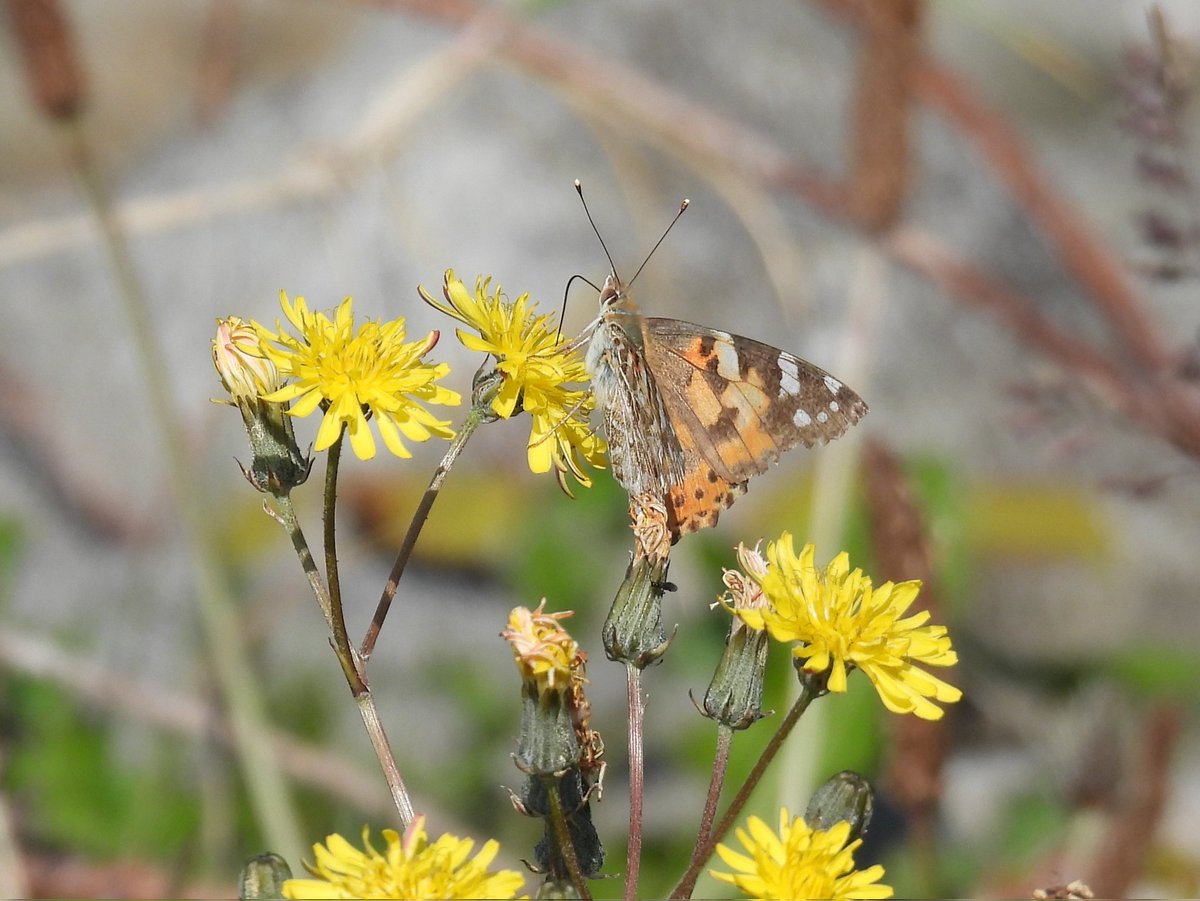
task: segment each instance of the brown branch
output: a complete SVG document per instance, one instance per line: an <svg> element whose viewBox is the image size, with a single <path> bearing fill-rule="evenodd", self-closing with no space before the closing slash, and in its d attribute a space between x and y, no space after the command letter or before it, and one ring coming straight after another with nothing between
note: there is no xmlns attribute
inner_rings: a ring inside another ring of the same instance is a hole
<svg viewBox="0 0 1200 901"><path fill-rule="evenodd" d="M1040 173L1013 130L946 71L925 60L917 61L913 89L981 148L983 157L1050 239L1066 267L1091 294L1123 340L1139 371L1134 375L1089 346L1068 337L1042 316L1029 298L942 247L932 268L928 254L915 253L906 239L887 239L883 245L898 261L938 281L954 294L1000 313L1021 338L1038 337L1035 346L1057 363L1077 372L1128 413L1192 455L1200 455L1200 401L1195 392L1165 380L1171 355L1112 252ZM489 28L503 35L495 45L508 61L571 92L572 97L629 132L676 155L722 167L798 197L832 219L856 225L844 187L826 174L798 163L771 140L748 127L691 102L625 66L615 67L607 57L470 0L360 0L363 4L420 14L459 27L490 17ZM822 6L860 25L866 5L856 0L819 0Z"/></svg>
<svg viewBox="0 0 1200 901"><path fill-rule="evenodd" d="M62 426L46 414L50 406L37 387L19 376L15 370L0 362L0 446L6 446L17 459L27 483L44 492L50 504L70 527L77 529L91 539L107 542L142 544L161 539L162 523L153 518L141 517L129 509L123 498L92 483L79 473L76 463L62 454Z"/></svg>
<svg viewBox="0 0 1200 901"><path fill-rule="evenodd" d="M1137 293L1120 261L1121 257L1097 235L1075 208L1048 183L1015 131L999 113L987 107L968 87L963 77L926 59L916 72L915 85L920 97L971 140L1031 219L1054 246L1064 266L1086 290L1119 335L1133 359L1150 372L1159 373L1171 365L1172 356L1161 332L1153 323L1143 298Z"/></svg>
<svg viewBox="0 0 1200 901"><path fill-rule="evenodd" d="M893 0L865 6L864 14L866 25L859 50L851 136L851 166L848 182L849 215L869 231L876 232L895 223L900 215L910 180L910 139L913 75L920 60L920 29L924 6L922 0Z"/></svg>
<svg viewBox="0 0 1200 901"><path fill-rule="evenodd" d="M1098 898L1124 898L1143 871L1145 860L1153 843L1165 804L1172 757L1180 736L1182 725L1180 710L1164 704L1151 711L1144 721L1127 799L1110 817L1109 830L1098 848L1088 883Z"/></svg>
<svg viewBox="0 0 1200 901"><path fill-rule="evenodd" d="M872 549L879 578L894 581L917 579L923 583L921 592L908 613L929 612L934 623L942 621L935 570L923 516L910 489L898 456L880 441L869 439L864 447L863 460ZM885 783L890 796L903 811L908 827L909 855L919 882L915 894L924 897L941 896L936 859L936 819L943 792L943 770L948 747L947 719L954 714L950 710L947 717L933 722L909 716L889 716L887 725L892 739L886 753Z"/></svg>
<svg viewBox="0 0 1200 901"><path fill-rule="evenodd" d="M1008 325L1017 338L1066 370L1074 373L1105 402L1194 454L1200 454L1200 441L1176 433L1161 401L1150 389L1140 389L1117 364L1085 342L1077 340L1037 310L1029 300L1003 282L959 257L933 235L915 228L901 228L883 240L884 249L900 263L924 275L951 297L986 310Z"/></svg>

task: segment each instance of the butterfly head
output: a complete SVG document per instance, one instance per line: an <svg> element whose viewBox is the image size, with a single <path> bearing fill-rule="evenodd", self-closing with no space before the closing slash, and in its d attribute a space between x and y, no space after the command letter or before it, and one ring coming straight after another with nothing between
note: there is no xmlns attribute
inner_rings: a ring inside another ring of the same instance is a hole
<svg viewBox="0 0 1200 901"><path fill-rule="evenodd" d="M624 313L629 314L637 312L636 306L629 294L625 284L614 274L610 274L606 278L599 295L600 313L602 317L609 315Z"/></svg>

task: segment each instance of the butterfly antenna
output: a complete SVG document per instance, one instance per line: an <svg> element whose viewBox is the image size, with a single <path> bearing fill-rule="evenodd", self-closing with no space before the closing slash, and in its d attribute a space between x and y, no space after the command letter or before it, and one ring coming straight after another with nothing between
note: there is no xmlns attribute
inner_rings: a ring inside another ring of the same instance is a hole
<svg viewBox="0 0 1200 901"><path fill-rule="evenodd" d="M598 239L607 258L612 272L616 276L616 268L608 249L594 221L589 209L583 193L582 184L579 179L574 179L574 186L579 196L589 222L595 234Z"/></svg>
<svg viewBox="0 0 1200 901"><path fill-rule="evenodd" d="M639 274L662 243L679 219L690 205L690 200L685 198L681 203L677 213L656 243L638 268L633 277L627 285L632 286Z"/></svg>
<svg viewBox="0 0 1200 901"><path fill-rule="evenodd" d="M557 332L555 338L556 346L561 338L563 319L565 318L565 314L569 292L571 286L574 280L578 279L583 281L590 286L599 294L600 289L593 283L583 275L577 274L571 277L568 281L564 293L564 297L560 314Z"/></svg>

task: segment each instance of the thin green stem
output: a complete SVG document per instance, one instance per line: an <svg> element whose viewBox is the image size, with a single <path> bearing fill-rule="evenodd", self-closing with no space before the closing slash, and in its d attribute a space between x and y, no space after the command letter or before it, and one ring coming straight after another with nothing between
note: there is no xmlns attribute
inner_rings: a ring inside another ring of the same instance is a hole
<svg viewBox="0 0 1200 901"><path fill-rule="evenodd" d="M191 471L176 404L170 394L171 373L151 324L151 306L136 271L125 236L115 215L105 186L90 157L82 131L75 122L64 125L65 143L100 231L135 352L137 353L151 410L149 426L156 430L189 554L199 612L218 689L229 714L234 747L250 796L251 804L268 846L293 861L305 852L287 782L272 750L266 705L248 657L231 589L207 530L208 514L195 487L198 483Z"/></svg>
<svg viewBox="0 0 1200 901"><path fill-rule="evenodd" d="M636 901L641 859L644 794L644 705L641 692L641 668L631 663L627 663L628 750L630 790L628 851L624 901Z"/></svg>
<svg viewBox="0 0 1200 901"><path fill-rule="evenodd" d="M363 671L364 663L355 654L347 639L344 625L341 631L343 642L340 648L335 637L334 647L384 775L403 826L407 828L414 815L411 800L376 708ZM275 516L288 531L299 559L332 633L336 636L335 621L332 604L295 513L289 493L276 496L281 512Z"/></svg>
<svg viewBox="0 0 1200 901"><path fill-rule="evenodd" d="M672 899L690 899L700 870L711 851L705 854L705 850L708 846L717 806L727 772L731 746L734 730L725 724L719 724L713 768L703 813L688 872L692 874L691 881L681 881L672 895Z"/></svg>
<svg viewBox="0 0 1200 901"><path fill-rule="evenodd" d="M288 533L303 569L332 634L333 623L330 598L297 517L289 492L275 495L279 508L278 513L271 511Z"/></svg>
<svg viewBox="0 0 1200 901"><path fill-rule="evenodd" d="M500 383L498 379L495 383L495 389L479 392L468 415L456 434L434 474L408 527L371 622L361 644L359 655L365 663L370 658L404 572L423 528L446 477L457 458L478 426L494 417L490 407Z"/></svg>
<svg viewBox="0 0 1200 901"><path fill-rule="evenodd" d="M673 899L689 897L702 867L712 854L715 847L729 831L786 739L808 706L817 695L801 682L801 693L763 751L754 767L717 826L702 847L697 850L689 867L669 896Z"/></svg>
<svg viewBox="0 0 1200 901"><path fill-rule="evenodd" d="M357 698L368 691L365 674L365 667L358 664L348 638L341 596L336 543L336 512L337 480L345 429L344 424L338 437L329 448L327 460L323 497L323 517L324 553L328 591L329 609L334 648L352 693Z"/></svg>
<svg viewBox="0 0 1200 901"><path fill-rule="evenodd" d="M578 862L562 802L558 780L548 776L546 788L550 809L550 819L555 838L573 884L580 898L589 901L591 897L589 888Z"/></svg>

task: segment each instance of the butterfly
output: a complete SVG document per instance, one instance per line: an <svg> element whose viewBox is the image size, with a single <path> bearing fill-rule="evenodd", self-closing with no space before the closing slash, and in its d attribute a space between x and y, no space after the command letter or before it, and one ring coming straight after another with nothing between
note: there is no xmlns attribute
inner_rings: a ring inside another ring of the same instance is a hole
<svg viewBox="0 0 1200 901"><path fill-rule="evenodd" d="M643 317L615 272L606 279L599 295L600 315L593 324L585 358L597 404L602 411L612 473L632 498L647 495L665 504L672 544L685 534L716 525L720 512L746 491L749 478L762 473L786 451L801 443L808 447L837 438L869 411L857 393L817 366L768 344L680 320Z"/></svg>

